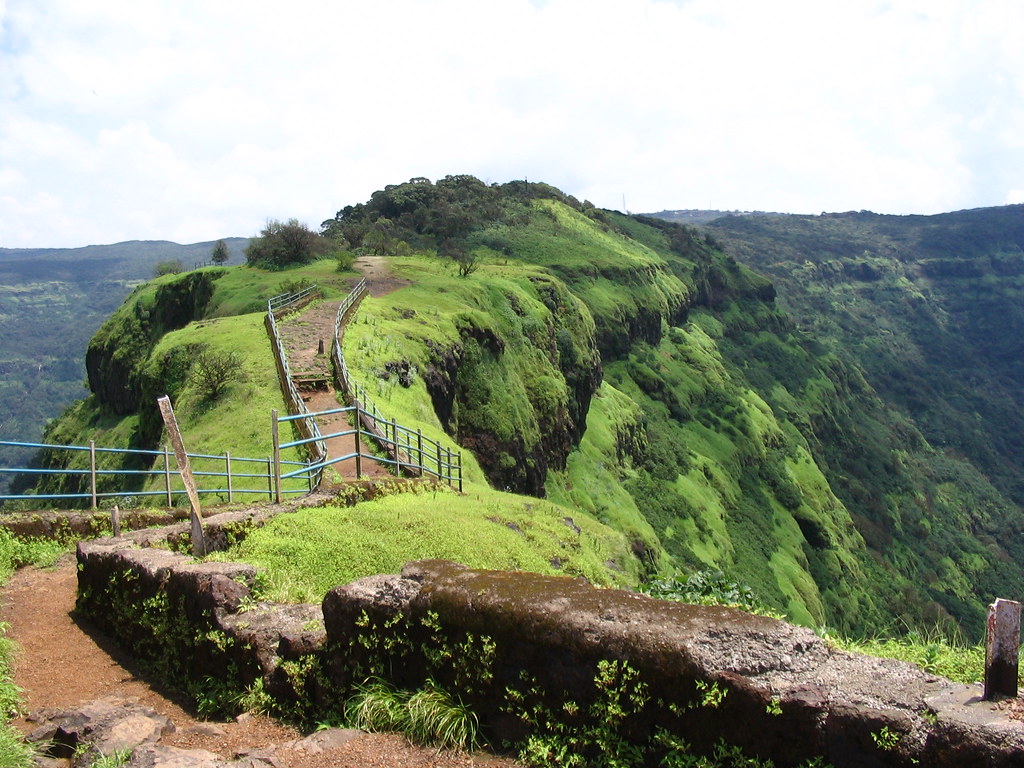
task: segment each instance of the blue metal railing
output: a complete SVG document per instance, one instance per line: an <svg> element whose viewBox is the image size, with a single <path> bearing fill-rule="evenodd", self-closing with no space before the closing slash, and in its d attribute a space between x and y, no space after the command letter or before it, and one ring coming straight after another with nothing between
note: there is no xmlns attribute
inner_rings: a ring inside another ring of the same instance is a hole
<svg viewBox="0 0 1024 768"><path fill-rule="evenodd" d="M80 488L64 492L13 494L0 495L0 502L22 500L89 500L91 507L96 508L101 499L137 497L164 497L167 506L174 506L174 498L186 495L174 454L166 448L162 450L128 449L99 447L92 442L87 446L52 444L11 441L0 441L0 446L37 451L65 452L66 466L32 467L0 467L0 473L20 475L69 477ZM200 495L223 495L230 504L236 495L247 494L265 495L275 499L274 466L273 458L260 459L232 456L229 451L222 454L188 454ZM97 459L110 456L150 463L150 469L100 466ZM88 466L71 466L75 456L87 454ZM282 488L281 493L292 494L309 492L307 487ZM147 480L163 477L163 488L147 487ZM306 462L288 460L279 462L284 466L306 467ZM117 483L101 483L105 478L121 477L125 481L119 488ZM130 479L141 480L134 489L128 487ZM223 480L212 487L204 482L212 479ZM249 471L256 465L265 471Z"/></svg>
<svg viewBox="0 0 1024 768"><path fill-rule="evenodd" d="M423 435L421 429L413 430L377 417L359 406L347 406L320 412L276 417L277 424L292 423L305 419L334 415L346 415L352 423L352 427L323 435L324 440L353 436L354 450L346 454L323 459L291 471L285 471L275 460L275 474L277 483L287 479L320 477L326 468L344 461L354 460L356 476L362 476L362 461L367 460L394 468L397 474L405 473L420 477L431 476L462 492L463 488L461 453L452 451L437 441ZM313 439L307 438L282 443L277 442L278 429L274 429L275 457L283 450L309 444ZM386 457L364 452L366 438L371 438L385 449ZM372 431L365 428L364 423L373 426Z"/></svg>
<svg viewBox="0 0 1024 768"><path fill-rule="evenodd" d="M267 323L268 330L273 342L275 357L277 361L281 386L290 412L296 415L308 414L309 412L293 381L286 353L278 329L275 313L292 304L297 303L307 298L319 289L315 284L298 292L276 296L268 300ZM306 438L301 444L309 456L309 464L314 465L320 464L326 459L327 449L315 419L310 419L299 423L299 429L303 431ZM309 487L311 491L318 486L322 476L318 473L309 475ZM276 432L276 422L274 426Z"/></svg>

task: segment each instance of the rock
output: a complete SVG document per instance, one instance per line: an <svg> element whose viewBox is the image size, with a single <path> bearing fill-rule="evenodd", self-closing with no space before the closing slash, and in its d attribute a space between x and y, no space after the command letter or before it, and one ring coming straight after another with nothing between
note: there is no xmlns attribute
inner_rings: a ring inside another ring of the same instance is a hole
<svg viewBox="0 0 1024 768"><path fill-rule="evenodd" d="M227 738L227 731L222 727L213 723L199 723L180 730L183 735L192 735L216 738Z"/></svg>
<svg viewBox="0 0 1024 768"><path fill-rule="evenodd" d="M235 760L228 764L235 768L284 768L284 765L278 758L275 750L263 748L259 749L250 748L238 751L235 755Z"/></svg>
<svg viewBox="0 0 1024 768"><path fill-rule="evenodd" d="M330 749L338 748L365 732L355 729L329 728L317 732L291 743L290 748L314 754Z"/></svg>
<svg viewBox="0 0 1024 768"><path fill-rule="evenodd" d="M125 768L229 768L231 764L211 752L199 749L193 750L186 750L158 745L145 745L134 750L129 761L125 764Z"/></svg>
<svg viewBox="0 0 1024 768"><path fill-rule="evenodd" d="M30 743L51 742L46 754L55 757L72 757L84 744L104 756L119 750L130 750L137 746L157 742L165 733L174 732L174 725L168 718L147 707L113 697L105 697L86 704L76 709L62 710L41 710L33 714L30 719L41 724L25 738Z"/></svg>

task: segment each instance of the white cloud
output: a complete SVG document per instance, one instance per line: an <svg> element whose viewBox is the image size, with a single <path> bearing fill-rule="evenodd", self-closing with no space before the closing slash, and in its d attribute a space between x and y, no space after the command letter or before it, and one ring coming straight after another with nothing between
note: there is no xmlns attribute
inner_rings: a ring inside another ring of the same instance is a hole
<svg viewBox="0 0 1024 768"><path fill-rule="evenodd" d="M546 181L599 205L644 210L706 206L815 212L866 208L887 212L929 212L1002 203L1018 194L1024 158L1023 6L1013 0L878 3L622 0L491 0L382 0L372 3L175 2L0 0L0 246L69 245L133 238L207 239L256 232L267 217L296 217L314 224L382 187L418 175L472 173L492 182L525 177Z"/></svg>

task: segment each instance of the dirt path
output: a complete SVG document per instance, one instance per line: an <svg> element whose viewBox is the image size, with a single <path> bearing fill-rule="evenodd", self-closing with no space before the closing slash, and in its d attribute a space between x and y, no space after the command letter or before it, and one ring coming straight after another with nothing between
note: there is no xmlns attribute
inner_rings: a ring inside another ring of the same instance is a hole
<svg viewBox="0 0 1024 768"><path fill-rule="evenodd" d="M152 683L131 659L114 647L107 638L72 613L76 597L77 582L75 560L69 555L52 571L28 568L17 571L0 594L0 617L11 626L8 634L21 648L16 661L15 681L23 690L27 711L45 707L71 708L107 695L136 700L171 719L177 730L161 739L163 745L188 749L204 749L231 760L244 748L267 748L296 740L301 734L294 729L262 717L243 717L238 720L212 724L197 719L184 700ZM276 752L282 768L357 768L380 765L395 768L464 768L487 765L496 768L517 768L514 762L491 756L417 748L395 734L364 734L343 745L313 754L284 749ZM24 719L13 723L26 732L34 726Z"/></svg>
<svg viewBox="0 0 1024 768"><path fill-rule="evenodd" d="M331 374L330 352L339 302L318 301L299 312L284 317L278 324L293 378L300 381L319 377L323 383L297 384L309 411L316 413L340 407ZM369 294L375 297L384 295L410 283L393 275L382 256L362 256L353 265L366 277ZM347 435L326 440L328 457L347 456L355 452L354 436ZM350 428L345 414L318 417L318 424L323 435L345 431ZM386 476L388 472L385 466L372 461L362 461L360 467L362 475L371 477ZM354 457L332 466L342 478L348 479L357 477Z"/></svg>
<svg viewBox="0 0 1024 768"><path fill-rule="evenodd" d="M406 285L411 284L409 280L395 277L387 267L385 257L365 255L358 258L354 264L355 268L361 272L366 279L369 293L373 297L379 297L392 292Z"/></svg>
<svg viewBox="0 0 1024 768"><path fill-rule="evenodd" d="M293 378L302 380L311 376L322 376L322 384L304 385L298 382L297 386L309 411L315 413L327 411L341 407L333 384L330 360L330 352L339 302L318 301L299 312L285 317L278 324ZM347 431L350 427L346 413L316 417L322 435ZM355 443L352 434L326 440L328 457L332 458L355 453ZM362 461L360 468L362 476L379 477L388 475L386 467L372 461ZM332 465L336 472L344 479L356 478L355 458ZM322 342L324 353L318 352ZM365 444L361 450L367 451Z"/></svg>

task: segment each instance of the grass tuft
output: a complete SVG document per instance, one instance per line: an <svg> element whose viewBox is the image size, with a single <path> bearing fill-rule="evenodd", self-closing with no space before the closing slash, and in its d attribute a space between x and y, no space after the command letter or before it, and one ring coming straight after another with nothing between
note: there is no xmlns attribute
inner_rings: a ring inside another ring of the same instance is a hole
<svg viewBox="0 0 1024 768"><path fill-rule="evenodd" d="M352 725L370 731L387 731L404 733L412 742L444 749L473 749L477 743L479 725L477 717L469 708L429 681L423 689L413 692L398 690L379 680L372 680L360 688L357 693L347 704L347 711Z"/></svg>

